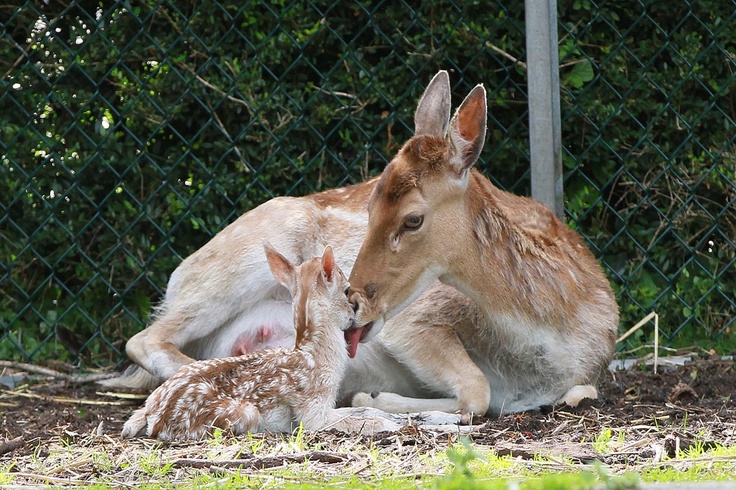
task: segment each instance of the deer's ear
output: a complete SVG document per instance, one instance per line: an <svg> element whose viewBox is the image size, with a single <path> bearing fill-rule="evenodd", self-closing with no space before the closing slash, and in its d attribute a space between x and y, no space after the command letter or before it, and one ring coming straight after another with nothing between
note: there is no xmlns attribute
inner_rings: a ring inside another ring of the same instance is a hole
<svg viewBox="0 0 736 490"><path fill-rule="evenodd" d="M486 97L486 91L482 85L477 85L468 95L456 112L450 125L450 132L449 137L451 144L450 164L458 175L463 175L477 160L484 145L486 129L487 108Z"/></svg>
<svg viewBox="0 0 736 490"><path fill-rule="evenodd" d="M414 117L415 127L415 135L427 135L436 136L442 138L446 136L450 116L451 100L451 91L448 72L443 69L433 77L419 101Z"/></svg>
<svg viewBox="0 0 736 490"><path fill-rule="evenodd" d="M323 272L328 282L332 282L334 273L335 265L335 261L333 252L331 247L327 246L324 252L321 260Z"/></svg>
<svg viewBox="0 0 736 490"><path fill-rule="evenodd" d="M287 288L293 297L296 292L297 277L296 276L296 267L285 257L274 249L269 242L264 240L263 244L267 261L270 269L277 281Z"/></svg>

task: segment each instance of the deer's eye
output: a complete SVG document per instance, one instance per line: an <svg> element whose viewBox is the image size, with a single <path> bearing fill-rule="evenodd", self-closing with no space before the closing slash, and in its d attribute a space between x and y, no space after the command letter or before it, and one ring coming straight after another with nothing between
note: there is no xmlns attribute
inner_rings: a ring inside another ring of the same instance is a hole
<svg viewBox="0 0 736 490"><path fill-rule="evenodd" d="M413 214L408 216L404 219L404 223L403 225L405 230L410 231L416 231L423 225L424 215Z"/></svg>

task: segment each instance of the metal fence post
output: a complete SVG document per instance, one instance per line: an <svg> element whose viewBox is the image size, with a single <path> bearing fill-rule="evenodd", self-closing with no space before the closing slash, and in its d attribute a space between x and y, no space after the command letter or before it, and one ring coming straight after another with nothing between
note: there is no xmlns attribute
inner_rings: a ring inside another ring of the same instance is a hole
<svg viewBox="0 0 736 490"><path fill-rule="evenodd" d="M562 217L564 212L561 155L561 144L559 78L559 65L556 6L556 0L525 0L525 11L528 89L532 197L549 207L558 217Z"/></svg>

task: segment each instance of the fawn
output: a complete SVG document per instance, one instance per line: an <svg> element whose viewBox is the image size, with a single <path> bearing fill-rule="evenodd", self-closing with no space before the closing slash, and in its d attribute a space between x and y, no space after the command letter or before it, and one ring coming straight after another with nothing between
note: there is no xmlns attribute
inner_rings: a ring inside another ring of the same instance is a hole
<svg viewBox="0 0 736 490"><path fill-rule="evenodd" d="M353 323L353 312L347 298L348 282L335 261L331 246L326 248L321 258L312 258L297 267L267 243L263 243L267 260L273 276L290 291L293 298L293 315L296 328L296 344L294 348L265 349L241 356L202 360L185 366L152 393L142 408L138 409L124 425L122 436L128 438L144 434L164 440L201 439L209 435L214 427L233 434L261 431L283 432L291 430L293 422L302 422L306 430L317 430L333 426L339 429L351 431L361 427L362 422L347 419L334 409L339 386L345 371L349 353L345 338L355 334L349 330Z"/></svg>

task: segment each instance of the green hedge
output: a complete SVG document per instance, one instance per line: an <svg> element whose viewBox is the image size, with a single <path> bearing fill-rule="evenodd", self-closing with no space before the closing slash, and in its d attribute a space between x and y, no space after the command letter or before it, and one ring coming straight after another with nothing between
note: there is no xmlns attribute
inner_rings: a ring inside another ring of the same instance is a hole
<svg viewBox="0 0 736 490"><path fill-rule="evenodd" d="M497 183L518 193L529 193L523 2L305 2L125 1L112 4L86 0L69 5L55 2L0 7L6 26L0 45L0 63L5 91L0 100L2 208L0 240L0 358L63 359L103 365L118 362L123 340L142 328L177 264L240 214L275 195L299 195L357 181L378 173L411 132L413 110L425 84L438 69L450 69L456 103L479 81L488 87L491 118L482 167ZM662 315L664 332L678 341L728 342L735 309L734 129L735 13L723 2L634 4L636 8L578 0L559 3L566 206L571 220L602 259L618 293L626 327L653 308Z"/></svg>
<svg viewBox="0 0 736 490"><path fill-rule="evenodd" d="M699 345L707 349L718 343L722 349L732 349L736 291L736 244L736 203L736 10L725 2L640 2L633 8L608 2L597 7L591 2L578 0L560 11L562 31L596 67L592 77L580 90L564 92L563 143L565 150L567 208L580 229L598 246L619 295L623 324L628 327L650 310L658 312L664 335L675 345Z"/></svg>

